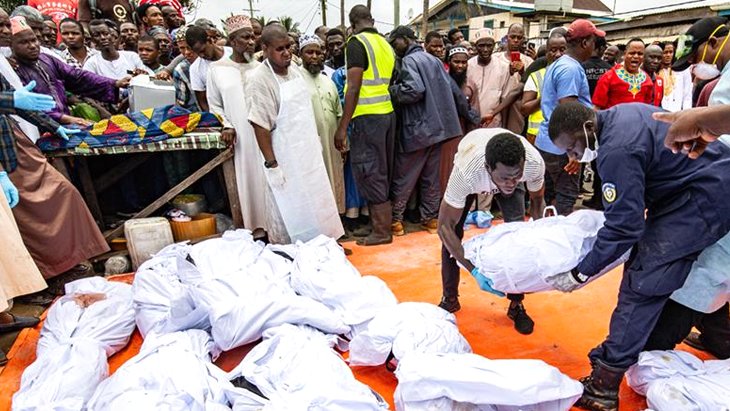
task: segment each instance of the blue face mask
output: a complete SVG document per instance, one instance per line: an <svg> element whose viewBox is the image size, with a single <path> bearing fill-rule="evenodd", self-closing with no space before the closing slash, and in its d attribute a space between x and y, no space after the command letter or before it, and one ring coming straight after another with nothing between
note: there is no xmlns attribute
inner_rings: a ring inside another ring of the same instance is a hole
<svg viewBox="0 0 730 411"><path fill-rule="evenodd" d="M594 132L595 146L597 147L594 149L590 149L589 145L589 141L588 134L586 127L586 123L583 124L585 139L586 137L586 146L583 155L579 161L581 163L590 163L596 159L598 155L597 148L598 150L598 144L597 139Z"/></svg>

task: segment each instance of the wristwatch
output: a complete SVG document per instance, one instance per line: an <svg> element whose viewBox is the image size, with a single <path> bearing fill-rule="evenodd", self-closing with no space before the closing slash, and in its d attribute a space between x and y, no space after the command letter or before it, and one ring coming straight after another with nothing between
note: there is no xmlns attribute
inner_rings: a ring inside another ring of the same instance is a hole
<svg viewBox="0 0 730 411"><path fill-rule="evenodd" d="M274 168L278 166L278 163L276 159L270 161L266 160L264 161L264 165L266 169Z"/></svg>
<svg viewBox="0 0 730 411"><path fill-rule="evenodd" d="M587 282L590 277L584 274L580 273L577 267L571 270L571 274L572 276L578 283L583 284Z"/></svg>

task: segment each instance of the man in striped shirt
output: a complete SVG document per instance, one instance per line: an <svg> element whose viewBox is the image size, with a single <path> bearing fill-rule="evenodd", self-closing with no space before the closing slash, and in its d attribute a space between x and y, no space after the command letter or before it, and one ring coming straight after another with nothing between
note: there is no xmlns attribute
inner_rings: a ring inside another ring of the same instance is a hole
<svg viewBox="0 0 730 411"><path fill-rule="evenodd" d="M545 165L538 151L524 138L501 128L481 128L468 133L461 141L454 161L454 165L439 212L438 232L442 242L442 274L443 296L439 306L452 313L461 309L458 299L459 265L468 270L477 281L481 289L499 296L505 295L492 287L491 281L482 275L474 265L464 257L462 242L464 221L478 194L493 194L503 214L504 222L524 221L525 213L524 199L525 195L525 183L530 195L530 215L535 219L541 218L544 207L544 179ZM524 335L532 333L534 324L522 304L524 294L506 295L510 301L508 317L514 321L516 330Z"/></svg>

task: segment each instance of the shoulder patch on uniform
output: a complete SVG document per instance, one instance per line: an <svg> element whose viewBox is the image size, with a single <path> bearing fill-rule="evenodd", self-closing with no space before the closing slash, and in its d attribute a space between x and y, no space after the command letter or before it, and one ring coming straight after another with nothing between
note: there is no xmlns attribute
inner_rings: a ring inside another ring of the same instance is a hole
<svg viewBox="0 0 730 411"><path fill-rule="evenodd" d="M615 184L611 183L604 183L602 186L602 191L604 200L608 203L611 203L615 201L617 197L617 190Z"/></svg>

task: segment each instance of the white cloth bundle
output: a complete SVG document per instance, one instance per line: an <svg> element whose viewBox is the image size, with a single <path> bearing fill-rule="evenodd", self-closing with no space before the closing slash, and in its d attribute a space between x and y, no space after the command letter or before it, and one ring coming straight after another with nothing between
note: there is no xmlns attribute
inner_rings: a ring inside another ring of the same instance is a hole
<svg viewBox="0 0 730 411"><path fill-rule="evenodd" d="M406 302L381 311L369 322L365 328L350 341L350 350L349 361L352 366L372 366L384 364L391 352L399 360L406 355L413 352L430 353L471 353L471 348L456 326L456 319L454 315L432 304L416 302Z"/></svg>
<svg viewBox="0 0 730 411"><path fill-rule="evenodd" d="M109 376L107 357L126 346L135 327L131 288L128 284L108 281L100 277L91 277L68 283L65 287L66 295L55 302L48 312L38 343L36 361L24 371L19 391L13 396L13 410L57 409L82 410L99 383Z"/></svg>
<svg viewBox="0 0 730 411"><path fill-rule="evenodd" d="M590 210L579 210L567 216L550 217L528 222L515 222L502 224L492 228L487 232L468 241L464 245L465 255L485 276L493 281L493 288L506 293L524 293L554 290L544 279L553 275L571 270L590 252L598 232L603 226L605 218L602 212ZM591 279L595 279L626 261L629 251L623 256Z"/></svg>
<svg viewBox="0 0 730 411"><path fill-rule="evenodd" d="M361 276L358 270L348 261L339 245L334 239L321 235L305 243L299 243L291 274L290 282L292 287L298 294L309 297L324 304L334 312L346 324L352 326L363 324L370 320L380 311L385 308L394 307L397 303L396 297L384 282L379 278L372 276Z"/></svg>
<svg viewBox="0 0 730 411"><path fill-rule="evenodd" d="M656 411L695 411L730 410L730 360L718 360L702 361L690 353L679 351L650 351L641 353L638 362L629 369L626 375L629 386L638 393L646 396L648 405Z"/></svg>
<svg viewBox="0 0 730 411"><path fill-rule="evenodd" d="M581 383L566 376L557 369L539 360L492 360L473 354L411 353L400 359L396 374L399 382L394 395L396 409L400 411L457 410L469 411L484 410L515 411L564 411L569 409L581 395L583 391Z"/></svg>
<svg viewBox="0 0 730 411"><path fill-rule="evenodd" d="M132 288L134 297L135 319L138 327L143 337L152 331L159 333L167 333L191 329L206 329L210 327L208 319L208 311L195 305L190 292L190 287L181 280L180 274L195 268L186 258L191 249L190 245L181 243L168 246L159 252L151 259L142 264L137 270Z"/></svg>
<svg viewBox="0 0 730 411"><path fill-rule="evenodd" d="M328 333L343 334L349 332L349 327L334 313L324 305L308 297L297 295L289 284L291 261L274 253L272 249L264 247L262 243L255 242L247 229L224 233L223 238L206 241L193 246L190 254L196 264L179 273L181 280L190 286L195 306L208 312L213 340L224 351L256 341L261 337L264 330L283 324L307 324Z"/></svg>
<svg viewBox="0 0 730 411"><path fill-rule="evenodd" d="M239 366L229 373L229 379L243 377L258 388L271 402L266 409L276 410L345 411L388 410L388 404L367 386L355 379L350 369L343 360L332 348L335 343L335 337L325 335L311 327L286 324L264 331L264 340L251 350Z"/></svg>
<svg viewBox="0 0 730 411"><path fill-rule="evenodd" d="M150 333L144 341L139 353L128 361L98 387L88 405L89 411L158 410L187 410L196 411L229 409L234 402L242 402L245 397L258 406L249 409L259 409L267 402L244 390L235 388L228 380L224 372L211 363L211 357L215 357L218 352L209 335L201 330L189 330L161 335Z"/></svg>

